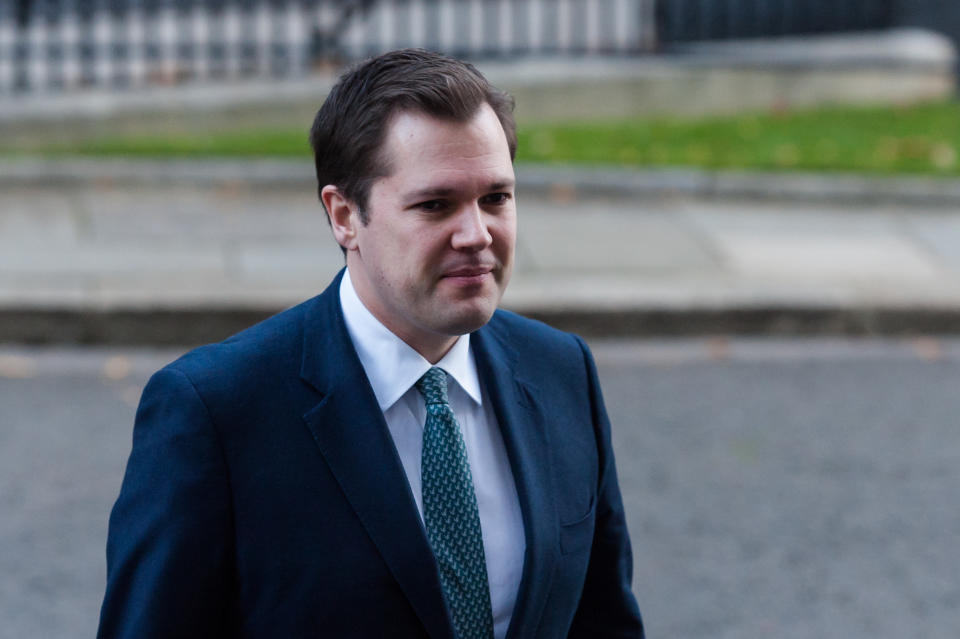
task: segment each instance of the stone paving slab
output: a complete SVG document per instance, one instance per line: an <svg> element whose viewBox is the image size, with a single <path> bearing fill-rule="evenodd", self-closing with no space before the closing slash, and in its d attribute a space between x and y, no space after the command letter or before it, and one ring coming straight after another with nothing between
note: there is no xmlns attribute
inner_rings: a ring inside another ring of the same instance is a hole
<svg viewBox="0 0 960 639"><path fill-rule="evenodd" d="M520 216L519 241L526 249L520 254L527 259L518 263L523 273L533 274L552 271L590 273L595 275L642 272L651 274L710 270L718 265L717 260L681 216L676 215L667 207L653 203L630 207L623 199L587 198L565 202L552 202L548 199L522 198L519 204Z"/></svg>

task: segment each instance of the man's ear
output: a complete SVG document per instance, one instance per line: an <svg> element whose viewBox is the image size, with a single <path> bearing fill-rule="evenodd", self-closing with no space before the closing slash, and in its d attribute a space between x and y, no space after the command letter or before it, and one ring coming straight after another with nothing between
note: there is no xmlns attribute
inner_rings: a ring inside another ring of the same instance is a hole
<svg viewBox="0 0 960 639"><path fill-rule="evenodd" d="M325 185L321 191L321 199L326 209L334 236L339 245L348 251L356 248L357 236L357 228L361 223L358 210L355 204L351 201L334 185Z"/></svg>

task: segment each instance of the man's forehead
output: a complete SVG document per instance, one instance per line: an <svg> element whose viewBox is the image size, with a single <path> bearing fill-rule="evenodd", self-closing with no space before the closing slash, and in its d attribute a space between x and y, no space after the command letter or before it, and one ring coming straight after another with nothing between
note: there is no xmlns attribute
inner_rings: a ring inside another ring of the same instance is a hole
<svg viewBox="0 0 960 639"><path fill-rule="evenodd" d="M461 188L465 178L469 177L473 187L479 184L493 190L513 188L515 180L508 142L501 123L492 108L484 102L471 117L465 120L438 117L419 110L401 110L393 115L385 132L380 152L381 166L384 170L380 177L387 178L403 172L408 183L404 191L421 193L425 195L445 195ZM468 162L475 161L470 176L457 175L462 160Z"/></svg>
<svg viewBox="0 0 960 639"><path fill-rule="evenodd" d="M486 138L502 140L509 150L506 133L496 113L488 103L483 102L467 118L446 117L435 115L420 109L396 109L390 115L383 130L383 138L381 142L381 150L385 150L389 146L408 142L414 133L424 136L442 129L459 128L476 128L481 124Z"/></svg>

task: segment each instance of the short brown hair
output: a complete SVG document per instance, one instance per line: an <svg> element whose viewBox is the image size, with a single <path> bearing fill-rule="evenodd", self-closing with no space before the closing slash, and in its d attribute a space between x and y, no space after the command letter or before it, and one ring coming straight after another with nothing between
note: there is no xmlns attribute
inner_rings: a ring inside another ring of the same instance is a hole
<svg viewBox="0 0 960 639"><path fill-rule="evenodd" d="M494 110L505 132L512 161L516 150L516 131L513 116L514 101L509 95L493 87L473 65L435 53L419 49L403 49L384 54L361 63L342 75L317 113L310 132L310 142L313 149L319 193L327 184L332 184L359 207L362 223L367 224L366 204L373 180L388 174L388 167L380 152L392 116L399 111L417 111L434 117L460 122L468 121L485 102Z"/></svg>

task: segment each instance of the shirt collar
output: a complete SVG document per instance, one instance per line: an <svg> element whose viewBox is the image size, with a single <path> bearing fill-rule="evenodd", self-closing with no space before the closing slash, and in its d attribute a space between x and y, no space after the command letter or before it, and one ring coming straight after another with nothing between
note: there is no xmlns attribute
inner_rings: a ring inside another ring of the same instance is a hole
<svg viewBox="0 0 960 639"><path fill-rule="evenodd" d="M427 360L383 325L364 305L356 293L348 269L342 278L339 293L341 306L349 335L372 387L381 411L385 411L395 404L431 366ZM479 380L470 343L470 334L460 336L449 352L435 365L446 371L476 404L482 405Z"/></svg>

